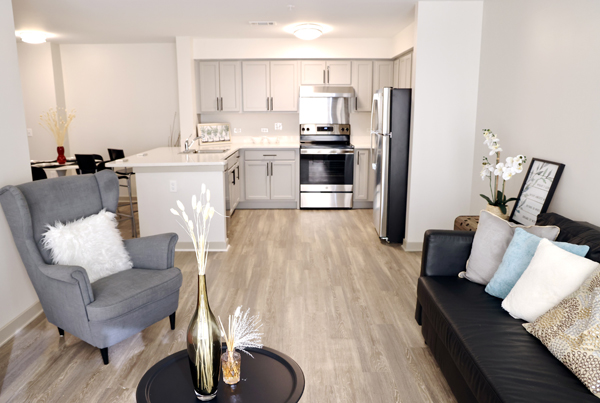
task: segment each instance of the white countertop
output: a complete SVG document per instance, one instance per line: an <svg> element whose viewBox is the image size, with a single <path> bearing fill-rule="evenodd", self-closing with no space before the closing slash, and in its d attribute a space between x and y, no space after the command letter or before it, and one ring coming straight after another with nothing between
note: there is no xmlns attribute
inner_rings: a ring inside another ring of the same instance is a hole
<svg viewBox="0 0 600 403"><path fill-rule="evenodd" d="M351 144L354 145L355 149L370 149L371 145L370 144L370 137L368 136L353 136L351 139Z"/></svg>
<svg viewBox="0 0 600 403"><path fill-rule="evenodd" d="M226 165L226 158L240 149L299 149L299 142L285 142L278 144L259 144L232 142L233 143L212 148L229 148L228 151L220 153L197 153L181 154L181 149L178 147L163 147L150 150L144 152L111 162L106 164L107 167L122 168L129 167L133 168L137 167L184 166L205 166Z"/></svg>

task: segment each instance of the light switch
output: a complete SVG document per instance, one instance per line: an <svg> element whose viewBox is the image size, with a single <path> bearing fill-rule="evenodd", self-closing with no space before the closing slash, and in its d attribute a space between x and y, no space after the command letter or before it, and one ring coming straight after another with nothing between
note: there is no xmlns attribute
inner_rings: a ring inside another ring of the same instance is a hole
<svg viewBox="0 0 600 403"><path fill-rule="evenodd" d="M277 130L282 130L282 123L275 123L274 127L276 131Z"/></svg>
<svg viewBox="0 0 600 403"><path fill-rule="evenodd" d="M268 128L261 128L261 132L266 133L268 132Z"/></svg>
<svg viewBox="0 0 600 403"><path fill-rule="evenodd" d="M27 128L27 136L29 137L33 137L33 132L31 128Z"/></svg>
<svg viewBox="0 0 600 403"><path fill-rule="evenodd" d="M177 182L174 180L170 180L169 187L170 185L170 192L177 192Z"/></svg>
<svg viewBox="0 0 600 403"><path fill-rule="evenodd" d="M234 133L241 133L242 131L242 129L240 128L234 128Z"/></svg>

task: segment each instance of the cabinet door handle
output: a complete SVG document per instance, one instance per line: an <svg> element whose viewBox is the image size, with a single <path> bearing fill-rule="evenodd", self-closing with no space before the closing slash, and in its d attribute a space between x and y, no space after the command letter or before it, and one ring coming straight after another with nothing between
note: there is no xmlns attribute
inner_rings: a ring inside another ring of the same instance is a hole
<svg viewBox="0 0 600 403"><path fill-rule="evenodd" d="M278 155L274 154L263 154L264 157L275 157Z"/></svg>
<svg viewBox="0 0 600 403"><path fill-rule="evenodd" d="M273 162L270 162L271 170L271 178L273 175Z"/></svg>
<svg viewBox="0 0 600 403"><path fill-rule="evenodd" d="M271 97L270 100L270 110L273 111L273 97Z"/></svg>
<svg viewBox="0 0 600 403"><path fill-rule="evenodd" d="M357 152L357 165L360 165L360 152Z"/></svg>
<svg viewBox="0 0 600 403"><path fill-rule="evenodd" d="M330 74L329 65L327 68L327 83L331 82L330 81Z"/></svg>
<svg viewBox="0 0 600 403"><path fill-rule="evenodd" d="M267 111L269 111L269 97L266 98Z"/></svg>
<svg viewBox="0 0 600 403"><path fill-rule="evenodd" d="M355 97L355 111L358 111L358 97Z"/></svg>
<svg viewBox="0 0 600 403"><path fill-rule="evenodd" d="M270 166L269 162L267 162L267 176L270 176L269 166Z"/></svg>
<svg viewBox="0 0 600 403"><path fill-rule="evenodd" d="M325 85L326 81L325 70L323 70L323 82Z"/></svg>
<svg viewBox="0 0 600 403"><path fill-rule="evenodd" d="M221 107L221 111L223 111L223 98L221 97L220 99L221 103L220 101Z"/></svg>
<svg viewBox="0 0 600 403"><path fill-rule="evenodd" d="M216 100L216 109L217 111L221 110L219 108L219 97L217 97Z"/></svg>
<svg viewBox="0 0 600 403"><path fill-rule="evenodd" d="M236 184L236 180L235 171L236 170L232 171L233 178L233 182L231 183L234 185Z"/></svg>
<svg viewBox="0 0 600 403"><path fill-rule="evenodd" d="M240 169L238 165L237 170L237 178L239 181L239 169Z"/></svg>

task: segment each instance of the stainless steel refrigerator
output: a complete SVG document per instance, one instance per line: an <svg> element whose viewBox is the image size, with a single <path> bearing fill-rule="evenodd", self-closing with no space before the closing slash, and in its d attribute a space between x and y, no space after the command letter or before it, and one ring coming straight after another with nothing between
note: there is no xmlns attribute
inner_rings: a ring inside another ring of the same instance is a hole
<svg viewBox="0 0 600 403"><path fill-rule="evenodd" d="M410 128L411 106L411 89L395 89L386 87L380 89L374 94L371 115L371 154L372 168L375 172L373 211L373 222L379 237L388 242L401 243L405 237L407 192Z"/></svg>

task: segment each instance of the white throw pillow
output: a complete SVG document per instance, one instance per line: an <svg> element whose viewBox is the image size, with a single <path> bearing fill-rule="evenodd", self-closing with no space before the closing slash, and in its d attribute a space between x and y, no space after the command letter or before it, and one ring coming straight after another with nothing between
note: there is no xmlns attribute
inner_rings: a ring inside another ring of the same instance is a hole
<svg viewBox="0 0 600 403"><path fill-rule="evenodd" d="M532 322L555 306L572 293L577 290L599 265L598 263L566 251L554 245L548 239L541 239L534 256L527 268L503 302L501 306L515 318Z"/></svg>
<svg viewBox="0 0 600 403"><path fill-rule="evenodd" d="M117 227L117 222L113 213L102 210L97 214L65 224L58 222L53 226L47 224L48 230L43 236L42 241L45 248L50 250L53 264L80 266L86 270L91 283L118 272L131 269L133 265L129 255L124 246L122 237Z"/></svg>

